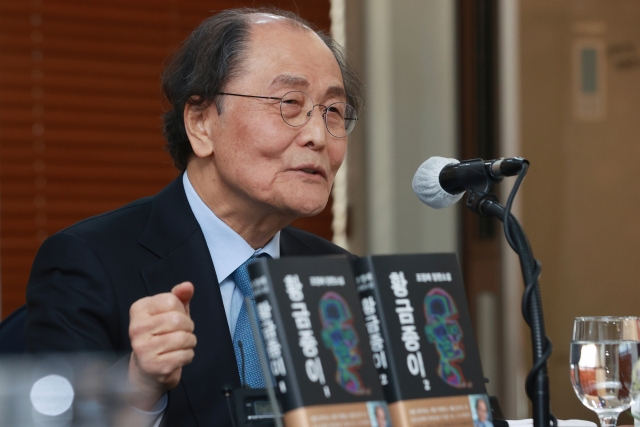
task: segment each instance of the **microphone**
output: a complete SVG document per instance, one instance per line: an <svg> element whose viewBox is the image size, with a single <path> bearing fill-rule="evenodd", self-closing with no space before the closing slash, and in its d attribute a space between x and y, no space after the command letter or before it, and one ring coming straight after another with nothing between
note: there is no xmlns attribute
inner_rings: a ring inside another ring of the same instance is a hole
<svg viewBox="0 0 640 427"><path fill-rule="evenodd" d="M239 348L241 356L241 364L242 370L241 375L242 387L245 388L252 388L247 385L246 380L246 373L245 356L243 348L243 344L241 340L237 340L239 341L237 343Z"/></svg>
<svg viewBox="0 0 640 427"><path fill-rule="evenodd" d="M463 161L439 157L431 157L420 166L414 176L412 184L415 194L426 204L435 209L445 208L459 201L466 190L473 190L477 192L487 192L492 182L500 182L504 177L517 175L522 169L524 163L529 163L526 159L519 157L490 160L475 159Z"/></svg>

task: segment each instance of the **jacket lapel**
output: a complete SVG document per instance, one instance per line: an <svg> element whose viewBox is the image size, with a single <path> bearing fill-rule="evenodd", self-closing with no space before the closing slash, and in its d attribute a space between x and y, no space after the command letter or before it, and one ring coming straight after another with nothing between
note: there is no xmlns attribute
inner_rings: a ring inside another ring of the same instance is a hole
<svg viewBox="0 0 640 427"><path fill-rule="evenodd" d="M281 230L280 241L280 251L282 257L289 256L304 256L319 255L318 251L298 238L290 231L291 227L289 226Z"/></svg>
<svg viewBox="0 0 640 427"><path fill-rule="evenodd" d="M151 214L146 228L140 238L139 243L160 257L156 264L142 270L142 275L150 295L170 291L175 285L184 281L192 281L195 291L190 304L190 313L195 325L195 333L198 341L193 362L183 368L181 381L196 419L199 425L210 425L214 416L219 416L217 405L212 404L221 393L222 385L229 384L233 387L241 386L224 307L215 271L204 236L191 210L185 194L181 176L154 198Z"/></svg>

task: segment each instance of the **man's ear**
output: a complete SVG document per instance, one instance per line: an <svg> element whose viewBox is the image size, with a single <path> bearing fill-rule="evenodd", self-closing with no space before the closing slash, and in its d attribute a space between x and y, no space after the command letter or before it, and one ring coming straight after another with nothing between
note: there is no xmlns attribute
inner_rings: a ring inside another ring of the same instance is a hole
<svg viewBox="0 0 640 427"><path fill-rule="evenodd" d="M183 117L185 126L185 130L190 141L194 154L198 157L203 158L208 157L214 153L214 144L213 131L216 124L218 114L216 107L213 103L207 108L187 102L185 105Z"/></svg>

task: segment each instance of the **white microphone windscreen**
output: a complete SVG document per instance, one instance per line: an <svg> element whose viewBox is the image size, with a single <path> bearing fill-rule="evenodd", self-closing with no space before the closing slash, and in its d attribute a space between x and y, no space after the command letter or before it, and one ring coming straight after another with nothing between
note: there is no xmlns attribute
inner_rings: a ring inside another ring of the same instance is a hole
<svg viewBox="0 0 640 427"><path fill-rule="evenodd" d="M459 163L457 159L445 158L436 156L428 159L419 167L414 176L412 183L413 190L420 200L432 208L439 209L453 205L461 199L464 193L453 195L445 191L440 185L439 176L444 167L451 164Z"/></svg>

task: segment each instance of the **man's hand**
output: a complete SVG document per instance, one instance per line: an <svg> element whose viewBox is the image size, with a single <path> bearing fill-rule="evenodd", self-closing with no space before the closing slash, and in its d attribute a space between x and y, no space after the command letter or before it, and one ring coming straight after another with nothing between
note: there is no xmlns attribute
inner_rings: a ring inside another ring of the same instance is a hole
<svg viewBox="0 0 640 427"><path fill-rule="evenodd" d="M130 319L129 334L133 351L129 363L129 380L139 392L137 398L133 404L140 409L149 411L164 393L178 384L181 376L182 367L190 363L194 356L194 348L197 340L193 333L194 324L190 317L189 304L194 292L194 286L189 282L184 282L175 286L170 293L159 294L136 301L130 308Z"/></svg>

